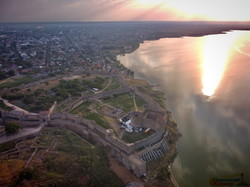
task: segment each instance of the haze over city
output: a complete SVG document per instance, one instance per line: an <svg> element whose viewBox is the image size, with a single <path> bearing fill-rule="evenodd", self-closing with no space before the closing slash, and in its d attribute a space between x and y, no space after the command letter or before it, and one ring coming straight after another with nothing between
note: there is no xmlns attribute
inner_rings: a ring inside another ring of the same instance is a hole
<svg viewBox="0 0 250 187"><path fill-rule="evenodd" d="M191 0L187 1L175 0L36 0L38 1L30 0L2 0L0 3L0 22L51 22L74 21L80 22L91 21L95 22L106 21L188 21L201 20L224 21L250 21L249 0L219 0L221 1L213 0L208 1L206 0Z"/></svg>

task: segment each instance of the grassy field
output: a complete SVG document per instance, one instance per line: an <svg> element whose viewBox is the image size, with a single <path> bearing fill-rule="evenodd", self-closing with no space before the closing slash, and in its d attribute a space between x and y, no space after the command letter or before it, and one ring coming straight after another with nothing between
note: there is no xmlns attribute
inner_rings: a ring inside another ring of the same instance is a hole
<svg viewBox="0 0 250 187"><path fill-rule="evenodd" d="M152 86L148 85L147 86L139 87L138 88L149 96L162 107L164 108L166 107L165 104L166 106L165 101L165 97L164 93L161 93L163 92L153 90Z"/></svg>
<svg viewBox="0 0 250 187"><path fill-rule="evenodd" d="M144 131L137 133L135 132L131 133L125 132L122 137L122 141L123 140L128 143L133 143L137 141L141 140L153 134L154 133L156 132L154 130L150 130L148 133L144 133Z"/></svg>
<svg viewBox="0 0 250 187"><path fill-rule="evenodd" d="M92 88L96 88L100 90L101 90L106 87L109 81L109 77L107 77L97 76L97 77L90 79L86 79L82 80L82 84L87 88L92 89Z"/></svg>
<svg viewBox="0 0 250 187"><path fill-rule="evenodd" d="M82 104L70 111L70 113L75 114L87 113L90 111L86 108L92 104L92 102L90 101L88 101L83 103Z"/></svg>
<svg viewBox="0 0 250 187"><path fill-rule="evenodd" d="M101 105L94 102L88 101L83 103L71 111L70 113L75 114L81 115L83 117L87 119L95 121L96 123L104 128L108 129L109 128L109 124L105 118L105 117L98 113L94 112L87 108L91 105L95 107L93 108L99 108L99 105Z"/></svg>
<svg viewBox="0 0 250 187"><path fill-rule="evenodd" d="M133 96L131 94L127 93L121 93L123 94L114 95L114 97L103 101L110 105L121 109L126 113L130 112L131 111L135 110L135 104L134 106ZM135 101L138 108L140 108L146 103L143 99L138 96L135 96Z"/></svg>
<svg viewBox="0 0 250 187"><path fill-rule="evenodd" d="M12 108L4 104L4 103L1 99L0 102L0 108L4 110L8 111L12 110Z"/></svg>
<svg viewBox="0 0 250 187"><path fill-rule="evenodd" d="M111 90L116 89L121 87L121 86L118 81L116 77L112 77L111 79L111 83L110 84L107 88L106 90Z"/></svg>
<svg viewBox="0 0 250 187"><path fill-rule="evenodd" d="M0 183L4 181L6 186L41 186L66 187L70 186L79 187L86 186L93 187L97 187L101 186L106 187L115 186L119 187L124 185L120 179L109 169L107 156L103 149L95 146L84 140L70 131L64 129L52 128L45 128L41 135L36 139L36 143L32 145L39 148L40 152L42 150L41 146L50 147L48 152L46 147L43 154L36 153L40 156L34 156L29 168L25 168L19 164L20 167L11 168L11 171L16 171L15 173L6 171L7 166L3 165L3 169L0 173ZM41 160L37 163L36 159ZM8 180L10 178L13 180ZM1 162L0 167L1 169Z"/></svg>
<svg viewBox="0 0 250 187"><path fill-rule="evenodd" d="M92 113L88 115L83 116L86 118L90 120L94 120L96 123L104 128L108 129L109 128L109 124L108 123L103 116L97 113Z"/></svg>
<svg viewBox="0 0 250 187"><path fill-rule="evenodd" d="M17 79L11 79L6 82L5 82L1 84L0 85L0 89L9 88L10 88L22 85L22 84L26 84L39 80L38 78L33 78L29 76L25 76Z"/></svg>
<svg viewBox="0 0 250 187"><path fill-rule="evenodd" d="M142 106L146 104L146 103L142 98L137 95L136 94L135 99L136 103L138 108L140 109Z"/></svg>
<svg viewBox="0 0 250 187"><path fill-rule="evenodd" d="M15 148L15 144L16 145L14 141L9 141L11 142L5 142L7 143L0 144L0 152L3 152L10 149Z"/></svg>
<svg viewBox="0 0 250 187"><path fill-rule="evenodd" d="M51 156L47 157L45 162L47 166L48 172L50 173L50 177L59 176L52 179L52 181L48 180L43 180L46 181L56 183L58 182L60 185L67 184L71 186L83 186L84 182L88 186L123 186L121 181L114 173L109 170L108 165L108 161L105 152L101 148L95 147L80 138L69 131L65 130L57 129L53 129L51 133L60 136L60 141L56 147L56 151L61 152L60 156L53 156L53 153ZM46 175L45 179L48 177Z"/></svg>
<svg viewBox="0 0 250 187"><path fill-rule="evenodd" d="M4 93L2 97L10 101L15 101L14 105L15 104L26 110L33 112L36 112L45 111L49 109L55 101L59 102L64 100L68 98L70 94L72 98L73 97L77 97L81 96L81 92L86 90L85 86L83 85L79 79L74 79L72 80L60 80L58 85L55 86L48 90L41 89L41 88L34 90L28 89L30 90L25 93Z"/></svg>

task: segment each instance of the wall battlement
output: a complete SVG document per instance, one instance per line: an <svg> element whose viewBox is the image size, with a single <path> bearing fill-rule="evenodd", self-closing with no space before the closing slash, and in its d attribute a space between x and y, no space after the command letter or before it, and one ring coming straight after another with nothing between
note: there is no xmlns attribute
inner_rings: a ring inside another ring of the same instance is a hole
<svg viewBox="0 0 250 187"><path fill-rule="evenodd" d="M153 159L157 159L161 156L168 150L166 140L165 142L164 137L165 131L158 131L157 128L155 133L148 137L134 143L127 143L118 138L114 133L112 129L105 129L97 124L93 121L78 117L72 114L66 113L53 113L50 118L49 125L56 127L65 128L74 132L78 134L87 139L91 139L100 144L111 151L113 157L115 157L119 162L123 163L126 168L133 171L134 174L139 177L146 174L146 163ZM137 148L143 148L143 151L137 152Z"/></svg>
<svg viewBox="0 0 250 187"><path fill-rule="evenodd" d="M149 126L157 132L148 137L136 142L132 143L127 143L118 138L114 133L112 129L106 129L100 126L94 121L85 119L75 115L64 112L65 113L52 113L48 119L48 115L37 114L27 113L20 111L14 111L16 110L8 112L6 111L1 111L1 114L3 122L12 121L18 122L20 124L24 127L37 127L45 121L49 123L47 124L54 127L64 128L74 132L78 134L84 138L88 140L92 140L101 145L111 152L112 156L120 162L129 170L133 171L134 174L139 177L146 174L146 163L153 159L157 159L164 154L167 150L167 144L164 139L165 133L165 127L166 123L161 124L164 128L158 128L156 124L155 126L150 122L151 126ZM144 149L138 153L137 149Z"/></svg>
<svg viewBox="0 0 250 187"><path fill-rule="evenodd" d="M22 127L37 127L43 122L48 120L48 116L41 115L37 114L29 113L17 110L7 111L3 111L2 109L1 114L3 121L3 123L8 122L15 122L19 123Z"/></svg>

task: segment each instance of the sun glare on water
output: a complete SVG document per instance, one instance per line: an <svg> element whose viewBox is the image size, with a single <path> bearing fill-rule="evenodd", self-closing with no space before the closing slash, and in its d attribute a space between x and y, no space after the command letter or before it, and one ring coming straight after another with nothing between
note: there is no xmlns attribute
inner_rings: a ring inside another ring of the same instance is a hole
<svg viewBox="0 0 250 187"><path fill-rule="evenodd" d="M204 95L208 96L212 96L215 92L219 85L222 79L229 61L233 46L235 42L239 36L239 34L240 33L234 32L223 35L209 36L204 39L204 47L202 53L202 84L203 88L202 91Z"/></svg>

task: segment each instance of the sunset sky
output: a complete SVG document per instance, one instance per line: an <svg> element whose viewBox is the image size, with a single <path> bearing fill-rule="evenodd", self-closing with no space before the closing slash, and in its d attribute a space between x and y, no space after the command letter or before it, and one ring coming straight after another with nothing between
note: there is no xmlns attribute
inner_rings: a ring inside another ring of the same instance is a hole
<svg viewBox="0 0 250 187"><path fill-rule="evenodd" d="M226 21L250 21L250 13L249 9L250 5L250 0L212 0L208 1L202 0L0 0L0 22L15 22L58 21L178 21L201 20Z"/></svg>

